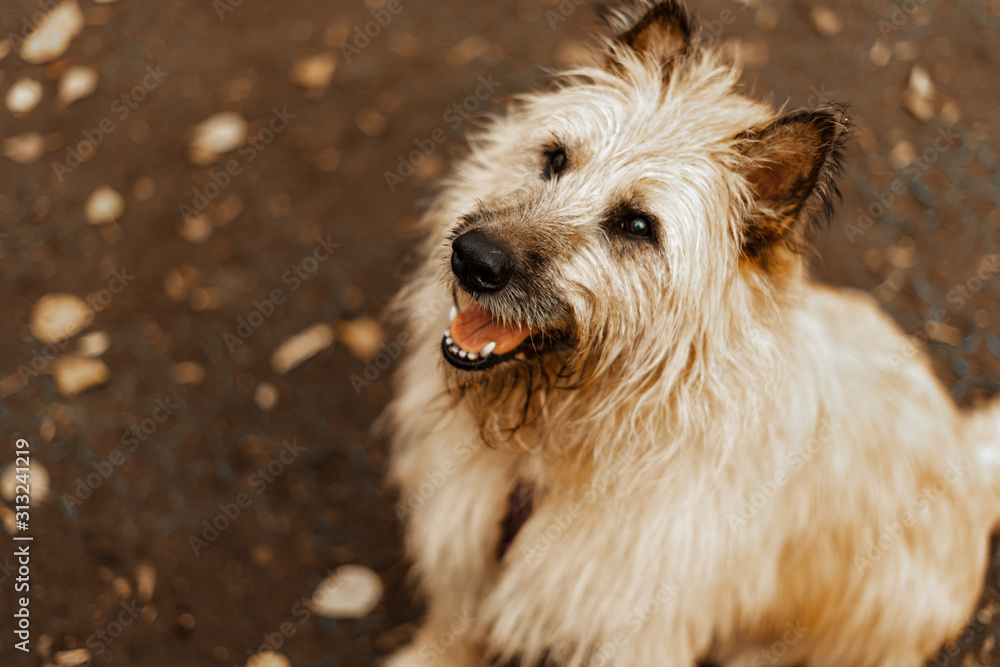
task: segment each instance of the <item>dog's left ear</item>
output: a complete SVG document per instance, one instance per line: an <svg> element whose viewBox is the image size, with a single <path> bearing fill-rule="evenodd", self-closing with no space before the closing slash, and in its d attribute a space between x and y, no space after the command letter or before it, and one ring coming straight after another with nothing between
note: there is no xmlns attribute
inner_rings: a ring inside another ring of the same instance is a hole
<svg viewBox="0 0 1000 667"><path fill-rule="evenodd" d="M618 32L607 55L605 67L611 71L617 72L622 70L620 54L623 50L631 50L641 57L657 58L665 69L665 75L669 73L675 60L690 52L696 22L679 0L632 0L631 4L601 11L603 18Z"/></svg>
<svg viewBox="0 0 1000 667"><path fill-rule="evenodd" d="M764 128L750 131L737 138L737 149L744 157L743 173L751 189L750 216L743 231L743 255L752 259L760 256L779 243L798 251L803 247L805 235L811 225L828 219L840 194L836 184L841 168L843 146L852 128L843 106L829 105L820 108L796 111L780 118Z"/></svg>

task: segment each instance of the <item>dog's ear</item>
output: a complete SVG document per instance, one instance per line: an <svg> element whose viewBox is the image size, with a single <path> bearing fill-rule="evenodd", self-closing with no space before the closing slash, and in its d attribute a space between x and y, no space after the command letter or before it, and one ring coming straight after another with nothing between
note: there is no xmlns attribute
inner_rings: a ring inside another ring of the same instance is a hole
<svg viewBox="0 0 1000 667"><path fill-rule="evenodd" d="M628 4L612 8L604 7L599 10L602 16L616 34L606 57L605 68L616 73L622 71L621 54L630 49L642 58L657 58L665 69L665 76L669 74L675 60L690 52L695 25L695 21L680 0L632 0Z"/></svg>
<svg viewBox="0 0 1000 667"><path fill-rule="evenodd" d="M840 195L835 181L841 171L843 146L852 129L843 106L828 105L820 108L796 111L780 118L764 128L752 130L737 137L737 149L743 156L743 174L749 184L751 193L750 214L743 232L743 255L754 260L779 243L798 251L802 249L806 233L810 227L828 220Z"/></svg>

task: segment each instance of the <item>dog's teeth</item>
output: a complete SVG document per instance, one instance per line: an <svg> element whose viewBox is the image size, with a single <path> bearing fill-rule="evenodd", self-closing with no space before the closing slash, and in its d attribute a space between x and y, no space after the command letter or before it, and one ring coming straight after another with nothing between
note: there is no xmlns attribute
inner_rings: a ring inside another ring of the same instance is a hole
<svg viewBox="0 0 1000 667"><path fill-rule="evenodd" d="M446 335L445 338L446 345L451 346L452 346L454 341L453 340L450 336L451 335Z"/></svg>
<svg viewBox="0 0 1000 667"><path fill-rule="evenodd" d="M477 359L477 354L475 353L470 352L466 354L468 359L473 361Z"/></svg>
<svg viewBox="0 0 1000 667"><path fill-rule="evenodd" d="M445 329L443 332L443 336L447 338L450 337L450 329Z"/></svg>
<svg viewBox="0 0 1000 667"><path fill-rule="evenodd" d="M484 358L489 356L492 353L496 346L496 343L491 341L483 348L479 354Z"/></svg>
<svg viewBox="0 0 1000 667"><path fill-rule="evenodd" d="M450 323L454 321L456 319L458 312L457 308L453 305L450 310L449 317L449 321Z"/></svg>
<svg viewBox="0 0 1000 667"><path fill-rule="evenodd" d="M463 350L459 350L459 353L458 353L461 358L467 358L468 356L467 352Z"/></svg>
<svg viewBox="0 0 1000 667"><path fill-rule="evenodd" d="M453 354L458 355L460 350L459 349L456 345L450 343L449 348L450 350Z"/></svg>

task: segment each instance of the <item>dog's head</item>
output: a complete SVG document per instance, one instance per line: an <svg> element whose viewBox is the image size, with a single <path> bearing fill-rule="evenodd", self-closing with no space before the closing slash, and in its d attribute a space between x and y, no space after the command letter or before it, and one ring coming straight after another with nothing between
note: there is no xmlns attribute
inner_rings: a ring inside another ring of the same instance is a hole
<svg viewBox="0 0 1000 667"><path fill-rule="evenodd" d="M828 213L847 121L841 108L832 105L782 115L738 92L738 71L701 37L697 23L677 1L636 0L607 14L615 34L601 45L594 65L558 75L547 89L520 97L474 141L470 156L459 165L445 196L445 253L439 268L456 301L453 318L442 340L442 355L466 384L488 380L528 364L636 377L629 369L655 369L680 352L680 364L709 328L740 326L719 315L745 296L747 284L766 290L793 275L809 224Z"/></svg>

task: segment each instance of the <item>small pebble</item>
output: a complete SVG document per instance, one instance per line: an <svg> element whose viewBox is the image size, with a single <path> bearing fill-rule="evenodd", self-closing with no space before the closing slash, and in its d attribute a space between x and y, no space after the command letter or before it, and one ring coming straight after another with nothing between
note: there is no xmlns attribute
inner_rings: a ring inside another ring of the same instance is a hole
<svg viewBox="0 0 1000 667"><path fill-rule="evenodd" d="M490 48L490 44L480 36L474 34L465 38L451 49L445 56L445 62L450 66L457 69L464 67L487 52Z"/></svg>
<svg viewBox="0 0 1000 667"><path fill-rule="evenodd" d="M194 127L188 154L190 161L194 164L203 166L213 163L223 154L233 150L239 146L247 136L248 125L245 119L235 112L221 112L210 117Z"/></svg>
<svg viewBox="0 0 1000 667"><path fill-rule="evenodd" d="M266 411L270 411L277 403L279 397L279 393L276 387L272 384L265 382L261 382L256 388L254 394L255 401L260 408Z"/></svg>
<svg viewBox="0 0 1000 667"><path fill-rule="evenodd" d="M65 53L74 38L82 31L85 21L84 16L76 0L67 0L48 13L20 46L20 57L30 64L42 64L56 59Z"/></svg>
<svg viewBox="0 0 1000 667"><path fill-rule="evenodd" d="M213 212L213 223L215 227L222 227L228 224L233 220L243 211L244 203L240 196L235 194L229 196L216 207Z"/></svg>
<svg viewBox="0 0 1000 667"><path fill-rule="evenodd" d="M110 345L110 337L105 331L96 331L81 337L78 343L77 353L82 356L93 358L101 356L107 350Z"/></svg>
<svg viewBox="0 0 1000 667"><path fill-rule="evenodd" d="M929 98L934 94L935 88L929 73L922 67L916 66L912 69L909 81L909 88L922 98Z"/></svg>
<svg viewBox="0 0 1000 667"><path fill-rule="evenodd" d="M123 215L125 208L125 201L121 194L105 184L93 192L88 199L85 205L85 218L90 225L101 225L117 222Z"/></svg>
<svg viewBox="0 0 1000 667"><path fill-rule="evenodd" d="M355 122L358 128L365 134L371 137L379 137L385 130L388 123L388 118L376 109L371 107L364 107L357 112L355 116Z"/></svg>
<svg viewBox="0 0 1000 667"><path fill-rule="evenodd" d="M38 639L35 650L42 658L47 659L51 656L51 651L54 641L52 635L46 634L41 635Z"/></svg>
<svg viewBox="0 0 1000 667"><path fill-rule="evenodd" d="M315 55L302 58L294 63L290 76L292 82L301 87L314 90L322 90L329 84L333 77L336 67L336 61L333 53L325 52Z"/></svg>
<svg viewBox="0 0 1000 667"><path fill-rule="evenodd" d="M900 170L912 164L918 155L916 148L912 143L906 140L902 140L895 145L889 156L890 162L895 169Z"/></svg>
<svg viewBox="0 0 1000 667"><path fill-rule="evenodd" d="M3 140L2 149L2 154L15 163L25 165L35 163L44 152L45 148L45 139L40 133L32 131L10 137Z"/></svg>
<svg viewBox="0 0 1000 667"><path fill-rule="evenodd" d="M925 326L928 336L933 339L953 346L957 346L961 343L962 335L961 331L958 329L940 322L928 322Z"/></svg>
<svg viewBox="0 0 1000 667"><path fill-rule="evenodd" d="M814 7L810 12L810 19L814 27L820 35L827 37L839 34L843 28L843 24L839 16L833 11L825 7Z"/></svg>
<svg viewBox="0 0 1000 667"><path fill-rule="evenodd" d="M19 532L17 527L16 516L13 510L10 509L5 506L0 506L0 521L3 525L4 529L7 534L12 536Z"/></svg>
<svg viewBox="0 0 1000 667"><path fill-rule="evenodd" d="M869 58L872 64L877 67L885 67L891 60L893 52L892 48L886 41L879 39L873 45L869 52Z"/></svg>
<svg viewBox="0 0 1000 667"><path fill-rule="evenodd" d="M311 599L310 606L317 614L332 618L362 618L374 610L382 596L383 584L379 576L369 568L361 565L343 565L321 582Z"/></svg>
<svg viewBox="0 0 1000 667"><path fill-rule="evenodd" d="M271 363L272 368L277 374L282 375L287 373L319 352L333 344L335 338L333 329L329 324L319 323L310 327L282 343L272 356Z"/></svg>
<svg viewBox="0 0 1000 667"><path fill-rule="evenodd" d="M755 15L755 22L757 26L766 31L771 31L776 27L780 21L780 14L775 8L765 6L759 8Z"/></svg>
<svg viewBox="0 0 1000 667"><path fill-rule="evenodd" d="M36 456L32 456L29 461L28 469L30 489L29 497L31 506L36 506L50 498L50 476L45 466L39 463ZM22 482L17 479L18 472L15 465L11 463L5 467L0 475L0 494L7 502L13 502L18 494L17 487Z"/></svg>
<svg viewBox="0 0 1000 667"><path fill-rule="evenodd" d="M927 70L919 66L915 66L911 71L908 88L903 93L903 107L921 122L927 122L934 118L935 112L933 101L935 94L935 87Z"/></svg>
<svg viewBox="0 0 1000 667"><path fill-rule="evenodd" d="M985 639L977 657L982 664L983 665L990 665L995 664L993 653L996 643L993 635L989 634Z"/></svg>
<svg viewBox="0 0 1000 667"><path fill-rule="evenodd" d="M42 297L33 307L30 317L30 329L32 334L37 340L47 343L55 343L73 336L89 325L93 318L93 310L81 299L74 295L63 293L52 293Z"/></svg>
<svg viewBox="0 0 1000 667"><path fill-rule="evenodd" d="M53 363L53 377L57 391L64 396L73 398L90 389L101 385L107 382L110 376L110 372L108 366L99 360L75 356L60 356Z"/></svg>
<svg viewBox="0 0 1000 667"><path fill-rule="evenodd" d="M338 332L339 340L359 359L366 361L374 357L379 351L384 339L384 333L379 323L373 318L365 316L351 321L341 322L338 326Z"/></svg>
<svg viewBox="0 0 1000 667"><path fill-rule="evenodd" d="M179 384L185 384L197 386L201 384L205 376L205 370L203 366L197 362L188 361L181 362L173 366L172 373L174 381Z"/></svg>
<svg viewBox="0 0 1000 667"><path fill-rule="evenodd" d="M80 648L66 651L61 651L54 654L53 659L56 667L76 667L85 665L91 661L91 652L87 649Z"/></svg>
<svg viewBox="0 0 1000 667"><path fill-rule="evenodd" d="M118 598L123 599L127 599L131 597L132 592L132 588L129 582L124 577L115 577L111 583L112 589Z"/></svg>
<svg viewBox="0 0 1000 667"><path fill-rule="evenodd" d="M155 567L151 563L143 562L136 566L137 597L140 604L145 604L151 600L155 589L157 576Z"/></svg>
<svg viewBox="0 0 1000 667"><path fill-rule="evenodd" d="M74 102L88 97L96 90L99 76L96 70L85 66L71 66L64 72L59 82L58 97L63 106L68 106Z"/></svg>
<svg viewBox="0 0 1000 667"><path fill-rule="evenodd" d="M43 95L43 88L42 83L24 76L11 85L5 98L6 107L16 116L21 116L25 115L35 108L41 100Z"/></svg>
<svg viewBox="0 0 1000 667"><path fill-rule="evenodd" d="M915 242L911 238L905 237L897 244L889 246L886 252L887 258L892 265L899 269L906 269L911 268L915 265L916 251L917 250Z"/></svg>
<svg viewBox="0 0 1000 667"><path fill-rule="evenodd" d="M188 217L185 217L178 232L183 239L193 244L200 244L207 240L211 235L213 228L212 222L208 215L204 213Z"/></svg>
<svg viewBox="0 0 1000 667"><path fill-rule="evenodd" d="M246 663L246 667L291 667L291 663L287 657L279 653L266 651L253 655Z"/></svg>
<svg viewBox="0 0 1000 667"><path fill-rule="evenodd" d="M958 104L952 100L946 100L942 106L940 116L943 123L949 127L958 121L961 117L961 110Z"/></svg>
<svg viewBox="0 0 1000 667"><path fill-rule="evenodd" d="M133 193L136 199L140 202L145 202L152 198L156 191L156 185L154 180L146 175L137 180L133 188Z"/></svg>
<svg viewBox="0 0 1000 667"><path fill-rule="evenodd" d="M254 547L251 553L251 559L254 564L261 568L266 568L274 561L274 551L268 545L259 545Z"/></svg>

